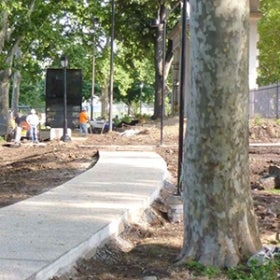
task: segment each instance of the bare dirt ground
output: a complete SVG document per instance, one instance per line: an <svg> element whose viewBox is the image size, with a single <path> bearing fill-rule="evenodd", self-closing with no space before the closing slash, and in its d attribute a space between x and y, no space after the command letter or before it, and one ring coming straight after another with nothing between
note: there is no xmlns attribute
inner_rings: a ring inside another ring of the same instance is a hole
<svg viewBox="0 0 280 280"><path fill-rule="evenodd" d="M117 146L125 146L131 149L133 145L148 145L153 145L155 149L165 160L175 183L177 179L178 153L178 119L165 120L164 127L164 146L159 146L160 133L158 124L151 123L140 126L132 127L135 134L128 136L116 132L101 134L91 134L86 138L77 138L73 137L71 143L65 143L58 141L47 142L34 146L26 142L19 147L7 146L5 142L0 148L0 207L4 207L57 186L84 171L95 163L98 158L98 150L113 149ZM53 278L57 280L73 279L78 280L92 279L101 280L126 279L141 279L145 276L155 276L159 279L209 279L191 275L191 272L183 267L174 266L174 262L180 251L183 238L183 223L170 223L164 219L159 219L148 227L140 225L130 225L121 237L120 243L115 239L100 249L94 258L87 260L82 260L72 269L71 274ZM280 147L256 147L250 149L250 173L252 192L255 204L255 209L258 219L261 236L263 243L277 243L276 236L280 214L280 195L266 192L259 190L259 179L267 173L270 165L280 165ZM250 142L276 142L280 140L280 126L271 121L261 124L250 124Z"/></svg>

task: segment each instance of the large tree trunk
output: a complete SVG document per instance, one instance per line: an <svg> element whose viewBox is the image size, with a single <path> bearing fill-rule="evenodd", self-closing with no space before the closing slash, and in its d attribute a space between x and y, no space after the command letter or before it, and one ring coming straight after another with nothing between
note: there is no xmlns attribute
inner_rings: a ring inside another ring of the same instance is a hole
<svg viewBox="0 0 280 280"><path fill-rule="evenodd" d="M188 108L188 115L187 134L185 142L183 191L184 203L184 221L185 227L183 248L181 254L182 259L193 259L205 265L213 265L221 267L229 267L235 265L261 248L250 189L248 157L248 37L249 1L245 0L234 1L230 0L191 0L190 38L191 54L191 81Z"/></svg>

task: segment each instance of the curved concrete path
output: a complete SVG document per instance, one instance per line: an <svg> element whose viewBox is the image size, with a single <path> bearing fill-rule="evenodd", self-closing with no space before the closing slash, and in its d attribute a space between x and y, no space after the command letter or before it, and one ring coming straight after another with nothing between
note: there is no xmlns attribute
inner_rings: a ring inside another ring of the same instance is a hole
<svg viewBox="0 0 280 280"><path fill-rule="evenodd" d="M137 152L133 151L123 152L100 152L100 158L97 164L92 168L62 185L42 194L4 208L0 209L0 280L14 280L49 279L62 269L68 268L79 258L85 256L112 235L120 232L124 222L136 215L142 214L144 209L148 207L158 194L164 182L167 170L166 164L162 158L154 152Z"/></svg>

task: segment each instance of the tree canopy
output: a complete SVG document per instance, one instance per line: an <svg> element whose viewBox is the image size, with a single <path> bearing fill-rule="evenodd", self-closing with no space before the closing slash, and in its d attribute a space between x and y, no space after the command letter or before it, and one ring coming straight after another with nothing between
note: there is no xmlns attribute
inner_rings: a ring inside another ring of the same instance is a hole
<svg viewBox="0 0 280 280"><path fill-rule="evenodd" d="M276 34L280 34L280 2L277 0L262 0L260 9L262 13L262 17L259 21L258 28L260 38L258 43L259 53L258 85L266 85L278 82L280 79L280 47L280 38Z"/></svg>
<svg viewBox="0 0 280 280"><path fill-rule="evenodd" d="M41 84L44 79L46 67L60 67L59 58L62 53L67 53L72 68L82 68L85 84L90 85L94 46L96 59L96 81L95 85L103 95L106 94L109 81L110 55L111 6L110 2L101 0L92 2L84 0L67 0L63 1L47 0L42 1L28 0L15 1L3 0L0 5L1 10L0 31L0 101L1 107L0 114L5 117L11 102L11 82L17 83L13 88L20 88L20 83L24 90L20 91L19 102L30 102L30 84L38 97L43 95ZM178 7L179 1L164 0L158 1L116 1L115 34L115 62L114 81L121 95L125 98L131 88L140 81L150 85L155 85L155 90L152 94L154 98L148 97L147 101L154 100L156 112L159 112L160 81L162 80L162 71L160 62L163 31L159 25L155 30L150 25L151 19L158 18L162 21L168 13L174 6ZM32 105L42 106L43 98L33 99ZM167 19L174 23L177 19L175 15L179 10ZM93 27L93 19L98 19L97 23ZM173 28L170 23L167 28ZM83 93L88 96L88 91ZM93 47L93 35L95 38ZM85 90L90 89L86 86ZM151 61L155 63L146 63Z"/></svg>

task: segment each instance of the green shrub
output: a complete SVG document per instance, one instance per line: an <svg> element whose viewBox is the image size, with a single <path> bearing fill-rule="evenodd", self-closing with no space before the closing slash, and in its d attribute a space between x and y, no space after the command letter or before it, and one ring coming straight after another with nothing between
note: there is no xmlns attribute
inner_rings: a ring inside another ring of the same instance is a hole
<svg viewBox="0 0 280 280"><path fill-rule="evenodd" d="M193 274L197 276L207 276L211 279L213 279L221 275L221 271L219 268L212 266L205 266L199 263L194 261L191 261L187 263L187 268L192 271Z"/></svg>
<svg viewBox="0 0 280 280"><path fill-rule="evenodd" d="M241 265L234 268L230 268L226 273L229 280L277 280L280 267L280 257L270 260L265 264L261 265L255 264L251 265L250 267Z"/></svg>
<svg viewBox="0 0 280 280"><path fill-rule="evenodd" d="M126 115L120 120L127 122L128 123L129 123L133 120L132 119L130 116Z"/></svg>
<svg viewBox="0 0 280 280"><path fill-rule="evenodd" d="M191 271L193 276L206 276L210 279L214 279L221 276L228 277L225 279L232 280L279 280L278 276L280 272L280 257L276 257L268 261L267 263L260 265L256 263L251 263L251 266L243 265L241 264L235 267L233 267L223 271L216 267L210 266L205 266L195 261L191 261L187 263L187 269Z"/></svg>
<svg viewBox="0 0 280 280"><path fill-rule="evenodd" d="M259 126L263 125L264 121L263 120L260 116L256 116L254 120L254 124Z"/></svg>

